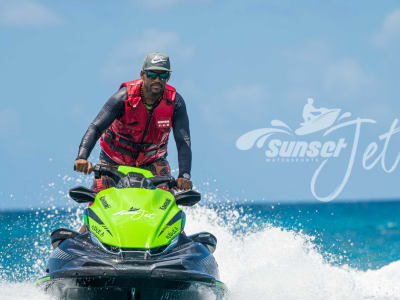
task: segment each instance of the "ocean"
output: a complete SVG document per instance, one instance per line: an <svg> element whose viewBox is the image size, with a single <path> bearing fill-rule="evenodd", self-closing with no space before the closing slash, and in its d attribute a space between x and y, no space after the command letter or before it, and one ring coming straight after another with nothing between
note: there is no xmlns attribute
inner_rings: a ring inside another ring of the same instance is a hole
<svg viewBox="0 0 400 300"><path fill-rule="evenodd" d="M400 202L371 202L298 204L218 204L184 208L187 218L185 231L189 234L201 231L209 231L219 239L215 256L220 268L221 280L226 283L230 291L230 299L400 299ZM46 261L51 251L49 235L54 230L60 227L78 229L82 223L82 207L73 206L63 208L33 209L26 211L0 211L0 299L49 299L33 285L34 280L44 273Z"/></svg>

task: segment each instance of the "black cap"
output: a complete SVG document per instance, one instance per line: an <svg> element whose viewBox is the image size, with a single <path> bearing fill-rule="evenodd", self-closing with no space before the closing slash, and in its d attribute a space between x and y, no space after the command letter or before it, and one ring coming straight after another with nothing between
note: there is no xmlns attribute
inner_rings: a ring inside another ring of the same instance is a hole
<svg viewBox="0 0 400 300"><path fill-rule="evenodd" d="M145 71L164 71L171 72L170 67L170 61L168 56L164 54L157 52L155 53L151 53L146 56L144 60L142 69Z"/></svg>

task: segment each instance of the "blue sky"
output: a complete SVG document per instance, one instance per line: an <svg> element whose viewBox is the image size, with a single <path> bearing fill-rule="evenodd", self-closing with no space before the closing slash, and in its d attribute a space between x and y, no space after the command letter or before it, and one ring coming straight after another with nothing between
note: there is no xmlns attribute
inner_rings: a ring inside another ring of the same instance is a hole
<svg viewBox="0 0 400 300"><path fill-rule="evenodd" d="M368 144L375 141L382 150L384 142L377 137L388 131L394 120L400 117L399 91L400 7L397 1L300 1L266 1L160 0L104 2L92 1L78 1L0 0L0 81L1 89L0 114L0 148L1 162L0 208L63 205L65 200L62 196L81 177L71 171L81 137L103 104L122 82L137 79L145 54L152 51L162 51L170 55L173 71L170 84L176 87L186 101L191 127L193 155L192 179L200 190L215 192L218 198L239 201L249 200L270 202L317 201L311 192L310 183L314 172L322 162L265 162L265 147L241 151L235 145L237 139L246 132L259 128L271 127L271 120L280 120L294 128L302 121L302 109L308 97L313 98L316 107L339 108L344 112L351 112L352 118L360 117L374 119L376 123L362 126L357 155L350 177L334 201L350 199L391 199L400 197L398 186L400 167L388 174L379 164L367 171L362 165L362 155ZM333 139L345 138L349 145L338 158L329 160L317 183L316 189L320 195L329 194L339 185L347 165L355 129L346 128L332 135ZM400 136L392 136L386 152L387 165L393 165L400 150ZM321 132L305 137L290 137L291 140L326 141ZM171 139L169 156L172 166L177 167L175 144ZM97 161L96 149L90 160Z"/></svg>

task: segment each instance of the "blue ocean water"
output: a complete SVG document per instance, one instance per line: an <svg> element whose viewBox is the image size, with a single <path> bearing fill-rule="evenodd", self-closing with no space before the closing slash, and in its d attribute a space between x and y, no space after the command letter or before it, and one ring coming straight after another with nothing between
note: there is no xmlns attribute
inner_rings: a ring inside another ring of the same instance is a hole
<svg viewBox="0 0 400 300"><path fill-rule="evenodd" d="M240 290L233 289L232 299L239 299L243 291L255 293L253 299L285 299L287 288L294 289L293 283L300 279L317 276L323 288L315 291L314 285L298 291L297 296L289 299L325 299L329 298L336 299L337 288L334 284L343 285L340 281L352 283L345 289L348 298L361 299L400 299L400 291L392 289L394 283L399 283L400 277L394 278L393 274L400 274L400 202L387 202L332 203L279 205L275 204L215 205L185 209L187 216L187 233L206 230L214 233L220 241L215 254L221 270L221 277L232 287L242 286ZM0 299L7 299L20 289L16 282L28 283L27 293L31 294L34 287L28 284L44 272L46 260L51 250L49 236L52 231L60 227L78 229L82 221L82 208L74 206L69 208L55 208L21 211L0 211L0 286L8 288L8 296L0 295ZM251 286L261 278L265 278L273 288L264 282L256 287ZM276 278L288 281L284 286ZM297 283L303 288L305 283ZM333 284L332 288L326 287Z"/></svg>

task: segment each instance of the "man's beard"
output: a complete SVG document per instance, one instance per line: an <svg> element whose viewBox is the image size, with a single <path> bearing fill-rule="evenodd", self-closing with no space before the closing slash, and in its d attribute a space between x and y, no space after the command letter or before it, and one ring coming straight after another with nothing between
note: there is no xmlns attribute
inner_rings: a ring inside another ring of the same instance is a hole
<svg viewBox="0 0 400 300"><path fill-rule="evenodd" d="M160 89L159 92L153 92L152 86L150 86L149 91L148 91L151 97L155 97L160 96L163 94L164 90L165 89L161 86L163 85L159 85Z"/></svg>

